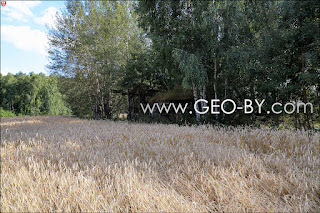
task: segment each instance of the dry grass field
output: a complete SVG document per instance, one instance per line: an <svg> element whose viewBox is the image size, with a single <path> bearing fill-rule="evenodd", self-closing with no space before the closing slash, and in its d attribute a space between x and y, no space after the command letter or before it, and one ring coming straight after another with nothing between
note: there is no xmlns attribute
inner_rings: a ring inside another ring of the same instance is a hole
<svg viewBox="0 0 320 213"><path fill-rule="evenodd" d="M104 211L111 212L127 211L138 212L209 212L213 211L236 212L242 211L283 212L320 212L320 134L315 132L242 128L229 129L206 126L192 127L180 127L176 125L146 124L137 124L122 122L80 120L73 117L45 117L1 118L1 212L79 211L92 212Z"/></svg>

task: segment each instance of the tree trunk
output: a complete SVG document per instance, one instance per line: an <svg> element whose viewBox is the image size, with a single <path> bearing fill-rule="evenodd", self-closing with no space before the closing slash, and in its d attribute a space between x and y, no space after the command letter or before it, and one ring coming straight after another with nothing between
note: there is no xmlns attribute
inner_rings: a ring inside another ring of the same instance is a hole
<svg viewBox="0 0 320 213"><path fill-rule="evenodd" d="M193 83L193 91L194 101L196 102L198 99L197 88ZM198 113L199 109L198 104L195 106L196 120L198 124L200 121L200 114Z"/></svg>
<svg viewBox="0 0 320 213"><path fill-rule="evenodd" d="M100 88L98 76L96 76L96 88L95 103L95 119L98 120L100 116L99 115L99 103L100 105L99 100Z"/></svg>
<svg viewBox="0 0 320 213"><path fill-rule="evenodd" d="M206 100L206 90L204 86L200 92L201 98L205 100ZM201 102L201 106L203 110L204 108L205 107L207 106L207 103L203 102Z"/></svg>
<svg viewBox="0 0 320 213"><path fill-rule="evenodd" d="M127 91L127 103L128 109L127 116L127 120L130 120L131 118L131 114L130 103L130 99L129 88Z"/></svg>
<svg viewBox="0 0 320 213"><path fill-rule="evenodd" d="M105 116L106 119L110 119L111 117L110 102L109 94L107 94L107 98L106 96L104 103L102 104L104 104Z"/></svg>
<svg viewBox="0 0 320 213"><path fill-rule="evenodd" d="M224 100L228 99L227 98L227 89L228 80L227 76L228 77L226 72L225 81L224 96ZM225 114L223 114L222 117L223 120L225 120Z"/></svg>
<svg viewBox="0 0 320 213"><path fill-rule="evenodd" d="M98 120L98 98L96 94L95 99L95 111L94 112L95 116L95 120Z"/></svg>
<svg viewBox="0 0 320 213"><path fill-rule="evenodd" d="M304 115L304 120L303 125L304 123L304 128L311 129L312 124L311 126L311 124L312 120L310 123L311 118L310 120L311 116L310 113L307 109L306 112ZM304 88L303 91L303 101L306 105L307 101L307 95L306 88Z"/></svg>
<svg viewBox="0 0 320 213"><path fill-rule="evenodd" d="M307 110L306 112L303 117L304 117L304 119L303 124L304 128L311 129L310 118L311 117L309 112ZM305 70L305 58L304 47L302 46L300 46L301 58L301 72L302 74ZM303 89L302 94L303 101L306 105L307 101L307 93L306 89L307 85L304 83L303 85Z"/></svg>
<svg viewBox="0 0 320 213"><path fill-rule="evenodd" d="M206 91L205 87L202 87L202 90L200 92L201 98L205 100L206 100ZM201 104L201 111L202 111L207 107L207 103L206 103L202 101Z"/></svg>
<svg viewBox="0 0 320 213"><path fill-rule="evenodd" d="M140 109L141 97L141 89L139 85L138 90L138 113L140 113Z"/></svg>
<svg viewBox="0 0 320 213"><path fill-rule="evenodd" d="M217 84L216 86L217 78L217 61L215 56L214 61L214 89L215 99L218 99L217 94ZM219 116L220 115L216 114L216 121L218 121L219 117ZM217 107L216 109L215 107L215 111L217 114L218 110Z"/></svg>

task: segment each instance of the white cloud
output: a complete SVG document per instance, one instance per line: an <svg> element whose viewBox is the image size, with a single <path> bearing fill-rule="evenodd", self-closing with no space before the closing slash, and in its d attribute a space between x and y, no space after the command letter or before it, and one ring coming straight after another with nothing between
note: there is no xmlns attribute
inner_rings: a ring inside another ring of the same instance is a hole
<svg viewBox="0 0 320 213"><path fill-rule="evenodd" d="M31 29L30 26L16 26L9 25L5 26L1 26L1 39L10 43L14 44L15 47L24 50L29 51L33 51L37 52L41 54L47 54L48 40L45 32L35 29Z"/></svg>
<svg viewBox="0 0 320 213"><path fill-rule="evenodd" d="M58 11L57 8L53 7L50 7L46 9L47 10L42 11L42 15L44 16L36 18L35 17L35 22L37 22L39 24L44 25L48 25L50 27L54 27L55 21L56 20L55 17Z"/></svg>
<svg viewBox="0 0 320 213"><path fill-rule="evenodd" d="M7 2L6 6L1 8L1 10L4 16L9 20L17 20L26 22L28 17L33 17L33 12L32 14L31 8L32 8L42 3L40 2L42 1L7 1Z"/></svg>

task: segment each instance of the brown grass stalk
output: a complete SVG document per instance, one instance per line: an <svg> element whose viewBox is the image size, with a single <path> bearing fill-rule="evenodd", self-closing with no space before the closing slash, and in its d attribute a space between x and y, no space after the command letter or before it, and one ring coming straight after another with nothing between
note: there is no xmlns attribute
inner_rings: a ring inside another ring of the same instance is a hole
<svg viewBox="0 0 320 213"><path fill-rule="evenodd" d="M162 211L167 212L206 212L213 211L236 212L242 211L251 212L320 212L320 134L315 132L245 128L226 129L208 126L190 127L180 127L176 125L148 124L137 124L122 122L80 120L72 117L43 117L1 118L1 212L27 212L51 211L66 212L75 211L96 212L100 211L115 212L123 211L144 212Z"/></svg>

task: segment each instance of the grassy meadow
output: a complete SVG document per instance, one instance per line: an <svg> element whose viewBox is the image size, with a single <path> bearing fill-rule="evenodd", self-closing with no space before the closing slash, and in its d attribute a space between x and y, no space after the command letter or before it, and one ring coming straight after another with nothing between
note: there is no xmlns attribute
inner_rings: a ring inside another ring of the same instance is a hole
<svg viewBox="0 0 320 213"><path fill-rule="evenodd" d="M143 124L122 122L87 120L60 116L24 117L1 118L1 212L80 211L89 212L105 211L110 212L160 212L210 212L214 211L233 212L245 211L276 212L320 212L320 132L242 128L226 128L207 126L186 126L155 124Z"/></svg>

